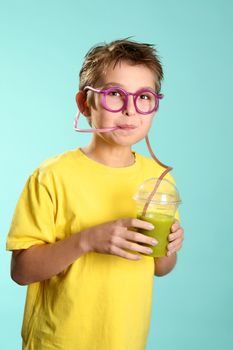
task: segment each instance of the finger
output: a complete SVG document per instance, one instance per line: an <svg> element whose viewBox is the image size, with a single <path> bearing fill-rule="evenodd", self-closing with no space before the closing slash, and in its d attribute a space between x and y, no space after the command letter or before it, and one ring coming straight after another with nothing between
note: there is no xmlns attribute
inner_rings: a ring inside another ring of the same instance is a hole
<svg viewBox="0 0 233 350"><path fill-rule="evenodd" d="M178 238L184 238L184 232L183 228L179 228L178 230L173 233L169 234L168 239L170 241L172 241Z"/></svg>
<svg viewBox="0 0 233 350"><path fill-rule="evenodd" d="M114 255L119 256L126 259L133 260L140 260L141 258L141 256L139 255L133 254L126 251L120 248L115 246L115 247L112 248L111 254Z"/></svg>
<svg viewBox="0 0 233 350"><path fill-rule="evenodd" d="M182 248L182 243L178 245L172 249L167 251L167 256L169 256L178 251Z"/></svg>
<svg viewBox="0 0 233 350"><path fill-rule="evenodd" d="M134 218L123 218L125 219L120 219L119 222L122 226L127 227L132 227L139 228L147 230L151 230L155 227L152 224L142 220Z"/></svg>
<svg viewBox="0 0 233 350"><path fill-rule="evenodd" d="M136 242L144 243L150 245L154 246L159 243L158 242L155 238L147 236L148 235L142 234L138 232L127 230L122 233L122 237L123 237L128 240Z"/></svg>
<svg viewBox="0 0 233 350"><path fill-rule="evenodd" d="M180 224L178 220L175 220L175 221L171 228L171 232L175 232L180 226Z"/></svg>
<svg viewBox="0 0 233 350"><path fill-rule="evenodd" d="M122 248L146 254L150 254L154 251L149 247L145 246L131 242L124 240L126 239L121 239L119 243L119 247Z"/></svg>
<svg viewBox="0 0 233 350"><path fill-rule="evenodd" d="M167 247L168 250L172 250L176 249L176 247L181 245L182 243L182 239L178 239L176 240L172 243L168 244Z"/></svg>

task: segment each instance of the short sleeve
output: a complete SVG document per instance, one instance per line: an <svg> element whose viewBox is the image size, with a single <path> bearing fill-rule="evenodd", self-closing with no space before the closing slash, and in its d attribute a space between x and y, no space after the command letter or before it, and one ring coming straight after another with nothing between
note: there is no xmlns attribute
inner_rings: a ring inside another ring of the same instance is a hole
<svg viewBox="0 0 233 350"><path fill-rule="evenodd" d="M33 245L38 244L52 243L55 242L54 206L51 196L48 189L44 184L40 183L37 176L33 174L29 178L24 188L16 206L6 244L6 249L9 250L26 249Z"/></svg>

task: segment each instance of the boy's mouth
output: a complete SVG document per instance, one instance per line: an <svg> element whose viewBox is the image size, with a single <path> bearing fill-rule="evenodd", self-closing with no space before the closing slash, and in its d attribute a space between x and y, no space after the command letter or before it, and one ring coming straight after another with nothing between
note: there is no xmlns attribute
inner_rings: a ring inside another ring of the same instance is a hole
<svg viewBox="0 0 233 350"><path fill-rule="evenodd" d="M121 125L117 125L118 128L127 130L134 129L137 127L134 125L123 124Z"/></svg>

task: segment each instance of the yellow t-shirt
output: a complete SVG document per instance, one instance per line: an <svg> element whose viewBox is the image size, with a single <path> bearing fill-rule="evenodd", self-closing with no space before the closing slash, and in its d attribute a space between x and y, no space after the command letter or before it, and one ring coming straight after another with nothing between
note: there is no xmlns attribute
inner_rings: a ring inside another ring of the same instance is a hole
<svg viewBox="0 0 233 350"><path fill-rule="evenodd" d="M28 287L22 332L24 350L50 349L73 350L145 350L150 320L154 268L154 259L143 255L140 261L133 261L112 255L91 252L80 257L69 267L59 274L45 281L31 284ZM113 168L91 160L78 148L48 160L39 167L29 178L19 200L15 211L7 241L7 250L26 249L36 244L54 243L82 230L109 221L126 217L135 217L135 209L132 197L142 182L151 177L158 177L164 169L150 159L134 152L136 161L133 165L122 168ZM169 173L166 177L175 182Z"/></svg>

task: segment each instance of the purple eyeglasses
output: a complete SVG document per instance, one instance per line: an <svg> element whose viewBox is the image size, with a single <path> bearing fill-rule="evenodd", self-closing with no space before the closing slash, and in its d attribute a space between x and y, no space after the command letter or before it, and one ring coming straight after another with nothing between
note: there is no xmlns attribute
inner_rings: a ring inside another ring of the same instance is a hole
<svg viewBox="0 0 233 350"><path fill-rule="evenodd" d="M134 93L128 92L122 88L117 86L110 87L106 89L97 89L87 86L83 89L86 91L90 90L94 92L98 93L102 95L101 103L104 108L109 111L114 113L122 111L126 109L128 104L128 98L130 95L134 97L133 98L135 109L139 114L147 115L157 111L159 104L159 100L163 98L163 94L159 94L149 88L143 88L139 90Z"/></svg>

